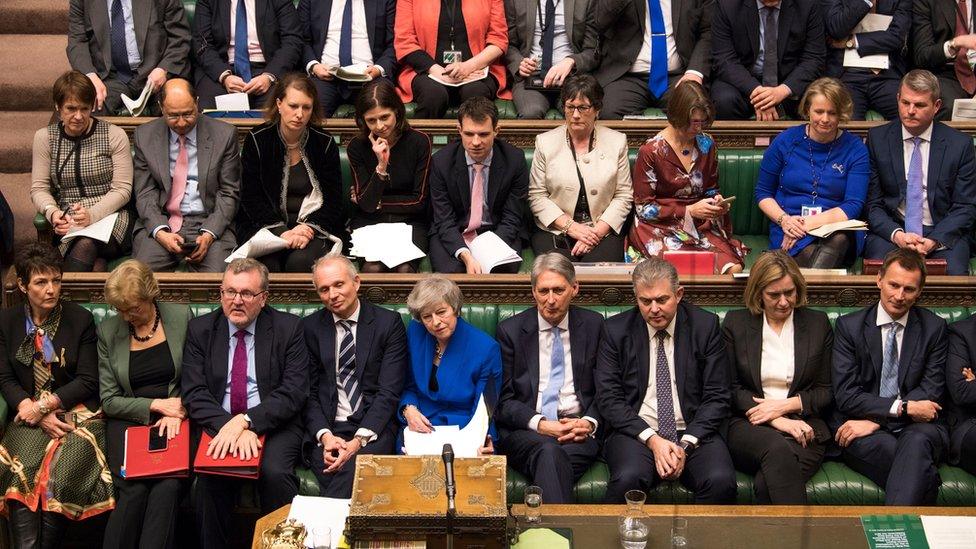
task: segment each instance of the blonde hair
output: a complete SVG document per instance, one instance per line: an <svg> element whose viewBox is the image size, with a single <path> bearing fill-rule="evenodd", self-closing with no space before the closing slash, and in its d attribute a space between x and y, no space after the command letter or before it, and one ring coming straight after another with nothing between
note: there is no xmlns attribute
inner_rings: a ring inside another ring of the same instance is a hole
<svg viewBox="0 0 976 549"><path fill-rule="evenodd" d="M798 110L802 117L808 120L812 101L815 95L821 95L829 101L837 112L840 122L845 123L850 121L853 111L853 101L849 92L842 82L834 78L824 77L816 80L808 86L799 103Z"/></svg>
<svg viewBox="0 0 976 549"><path fill-rule="evenodd" d="M434 276L425 277L417 282L407 298L407 306L412 318L419 320L422 314L437 305L442 301L451 307L456 316L460 316L463 298L460 288L452 281L442 276Z"/></svg>
<svg viewBox="0 0 976 549"><path fill-rule="evenodd" d="M744 303L752 314L759 314L763 312L762 299L762 294L766 287L788 275L791 278L796 288L796 308L805 305L807 296L806 289L806 282L795 260L786 252L782 250L776 250L762 253L750 270L744 294Z"/></svg>
<svg viewBox="0 0 976 549"><path fill-rule="evenodd" d="M117 309L126 309L143 302L151 302L157 300L160 295L160 290L152 270L144 263L134 259L130 259L123 262L114 269L106 280L104 288L105 299L109 304Z"/></svg>

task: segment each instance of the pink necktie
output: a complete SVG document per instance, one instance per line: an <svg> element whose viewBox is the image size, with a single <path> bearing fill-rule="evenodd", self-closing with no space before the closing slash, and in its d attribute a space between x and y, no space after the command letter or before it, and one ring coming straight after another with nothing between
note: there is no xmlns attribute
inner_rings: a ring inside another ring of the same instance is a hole
<svg viewBox="0 0 976 549"><path fill-rule="evenodd" d="M184 197L186 189L188 174L188 153L186 145L186 137L181 135L179 138L179 145L178 154L173 172L171 190L169 198L166 203L166 209L169 214L168 225L172 232L179 232L182 226L183 218L181 210L181 203Z"/></svg>
<svg viewBox="0 0 976 549"><path fill-rule="evenodd" d="M482 225L484 181L483 172L484 165L479 163L473 164L475 172L474 181L471 190L471 208L468 225L462 236L466 244L470 245L470 243L477 235L477 230Z"/></svg>
<svg viewBox="0 0 976 549"><path fill-rule="evenodd" d="M230 402L232 415L236 415L247 411L247 374L248 360L245 339L247 332L244 330L238 330L235 334L237 341L234 353L233 360L231 378L231 398Z"/></svg>

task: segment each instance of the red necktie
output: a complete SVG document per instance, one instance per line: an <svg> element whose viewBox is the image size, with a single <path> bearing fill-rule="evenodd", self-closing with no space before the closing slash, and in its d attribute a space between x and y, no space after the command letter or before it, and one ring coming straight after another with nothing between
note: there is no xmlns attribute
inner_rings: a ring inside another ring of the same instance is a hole
<svg viewBox="0 0 976 549"><path fill-rule="evenodd" d="M234 353L233 360L231 378L231 414L235 415L247 412L247 376L248 360L245 339L247 332L244 330L238 330L235 334L237 341Z"/></svg>
<svg viewBox="0 0 976 549"><path fill-rule="evenodd" d="M468 245L477 235L477 229L482 225L482 219L484 202L483 195L484 189L483 164L477 163L472 165L475 171L474 181L471 190L471 208L468 225L462 236Z"/></svg>
<svg viewBox="0 0 976 549"><path fill-rule="evenodd" d="M184 197L187 183L189 163L188 160L188 153L186 145L186 137L181 135L179 138L179 146L178 153L173 173L170 196L166 203L166 210L170 215L168 221L169 228L175 233L181 229L183 220L181 209L181 203Z"/></svg>
<svg viewBox="0 0 976 549"><path fill-rule="evenodd" d="M968 50L960 47L956 54L954 65L956 77L963 88L969 95L973 95L976 90L976 77L969 63L967 54ZM955 32L956 37L969 34L968 27L968 22L969 18L964 0L960 0L957 5Z"/></svg>

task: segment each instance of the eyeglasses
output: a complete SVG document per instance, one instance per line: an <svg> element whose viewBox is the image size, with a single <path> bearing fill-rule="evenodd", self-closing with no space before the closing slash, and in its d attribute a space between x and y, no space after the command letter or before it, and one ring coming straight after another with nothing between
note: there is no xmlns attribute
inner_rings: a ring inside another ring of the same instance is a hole
<svg viewBox="0 0 976 549"><path fill-rule="evenodd" d="M121 315L129 316L142 310L144 305L143 303L139 303L130 307L121 307L113 306L114 310Z"/></svg>
<svg viewBox="0 0 976 549"><path fill-rule="evenodd" d="M240 291L229 289L221 289L220 292L223 298L233 301L235 301L239 296L244 303L249 303L259 296L268 292L266 291L262 291L255 293L248 290Z"/></svg>
<svg viewBox="0 0 976 549"><path fill-rule="evenodd" d="M589 113L593 109L593 105L575 105L565 104L564 107L565 113L572 114L574 110L578 112L582 115Z"/></svg>
<svg viewBox="0 0 976 549"><path fill-rule="evenodd" d="M197 117L197 113L194 112L190 113L185 113L167 114L163 114L167 121L174 122L181 120L192 121Z"/></svg>

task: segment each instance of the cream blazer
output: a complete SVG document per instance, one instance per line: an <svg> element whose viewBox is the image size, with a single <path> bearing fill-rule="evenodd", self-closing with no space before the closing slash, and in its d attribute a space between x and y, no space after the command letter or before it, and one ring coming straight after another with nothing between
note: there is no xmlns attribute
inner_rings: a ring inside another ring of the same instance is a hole
<svg viewBox="0 0 976 549"><path fill-rule="evenodd" d="M578 165L584 180L591 217L595 221L605 221L618 235L632 208L633 194L626 136L620 132L598 125L595 129L594 149L588 153L578 156ZM528 199L537 227L542 230L559 233L549 227L557 218L564 214L572 216L576 206L580 185L572 154L567 141L567 126L560 126L537 136L531 169Z"/></svg>

